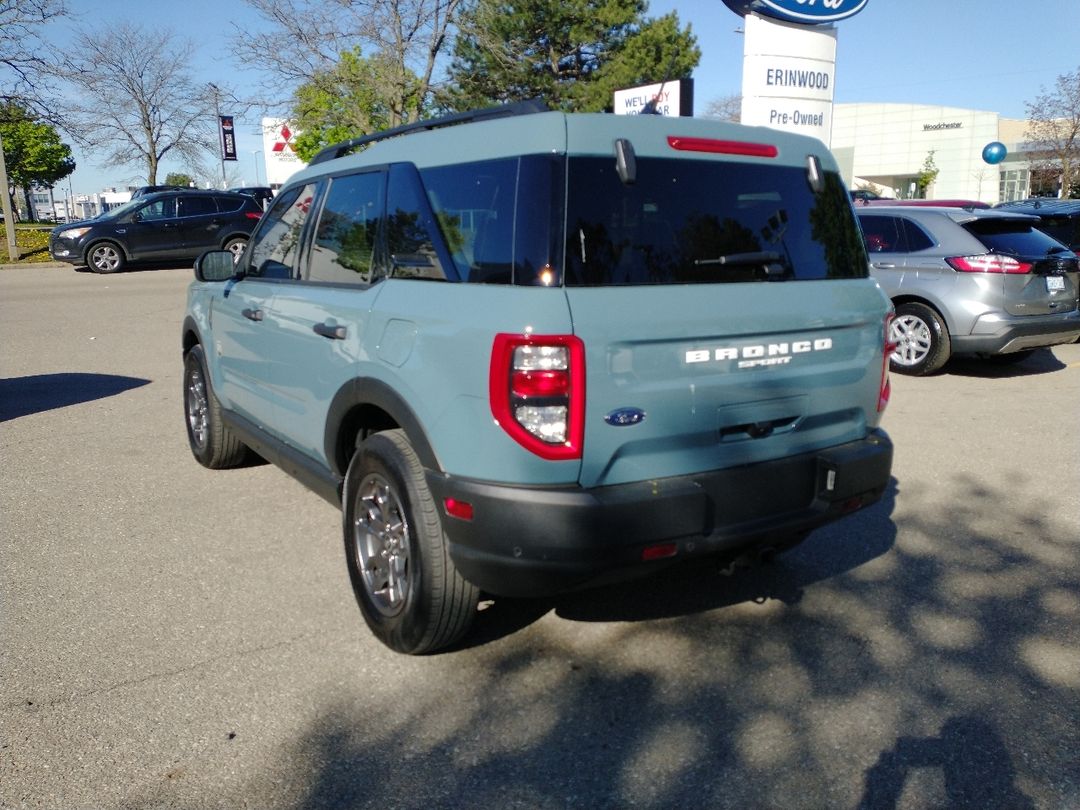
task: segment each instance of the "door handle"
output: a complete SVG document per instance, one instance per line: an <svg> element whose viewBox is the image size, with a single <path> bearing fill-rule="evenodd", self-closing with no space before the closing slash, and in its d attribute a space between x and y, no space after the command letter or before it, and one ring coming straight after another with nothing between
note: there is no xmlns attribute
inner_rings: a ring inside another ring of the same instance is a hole
<svg viewBox="0 0 1080 810"><path fill-rule="evenodd" d="M259 309L251 309L247 308L242 310L242 315L246 318L252 321L258 322L263 320L263 312Z"/></svg>
<svg viewBox="0 0 1080 810"><path fill-rule="evenodd" d="M881 269L896 269L896 263L881 262L873 262L873 267Z"/></svg>
<svg viewBox="0 0 1080 810"><path fill-rule="evenodd" d="M313 326L313 331L319 335L330 339L339 340L345 340L347 335L347 331L345 326L335 325L324 323L320 323Z"/></svg>

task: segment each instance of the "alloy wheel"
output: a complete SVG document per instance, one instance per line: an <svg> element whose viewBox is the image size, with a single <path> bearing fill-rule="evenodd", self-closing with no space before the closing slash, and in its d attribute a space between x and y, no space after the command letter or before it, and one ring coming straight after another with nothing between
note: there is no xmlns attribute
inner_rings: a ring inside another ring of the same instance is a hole
<svg viewBox="0 0 1080 810"><path fill-rule="evenodd" d="M890 338L896 347L890 359L899 365L907 367L915 366L926 358L932 348L933 334L929 325L920 318L910 314L897 316L892 322Z"/></svg>
<svg viewBox="0 0 1080 810"><path fill-rule="evenodd" d="M396 615L403 607L409 584L409 526L400 500L392 485L382 476L372 472L364 478L358 489L356 515L353 535L358 567L361 571L365 589L372 603L381 614L388 617Z"/></svg>
<svg viewBox="0 0 1080 810"><path fill-rule="evenodd" d="M189 372L186 390L185 403L189 430L194 443L201 450L206 447L208 436L208 403L205 382L199 369L193 369Z"/></svg>

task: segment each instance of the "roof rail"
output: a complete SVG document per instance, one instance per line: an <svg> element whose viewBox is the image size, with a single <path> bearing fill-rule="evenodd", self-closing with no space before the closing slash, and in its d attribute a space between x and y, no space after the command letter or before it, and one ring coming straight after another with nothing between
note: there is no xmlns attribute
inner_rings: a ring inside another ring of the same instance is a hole
<svg viewBox="0 0 1080 810"><path fill-rule="evenodd" d="M313 165L346 155L358 148L379 141L406 134L479 121L521 115L526 115L550 111L549 107L540 99L531 99L523 101L438 117L399 126L391 129L354 138L326 147L316 154L308 165Z"/></svg>

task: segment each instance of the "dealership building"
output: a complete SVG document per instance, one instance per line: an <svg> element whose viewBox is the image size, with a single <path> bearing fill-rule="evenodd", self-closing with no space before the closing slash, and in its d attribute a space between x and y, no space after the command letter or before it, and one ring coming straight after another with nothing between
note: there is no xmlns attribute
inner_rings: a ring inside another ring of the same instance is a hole
<svg viewBox="0 0 1080 810"><path fill-rule="evenodd" d="M926 196L940 199L972 199L990 203L1027 198L1033 190L1029 157L1024 139L1028 124L1025 120L1003 118L994 112L928 105L885 103L834 104L832 117L831 148L837 158L849 187L871 189L884 196L914 197L914 184L930 153L939 174ZM1003 143L1007 150L1006 159L995 165L987 164L982 157L984 147L993 142Z"/></svg>

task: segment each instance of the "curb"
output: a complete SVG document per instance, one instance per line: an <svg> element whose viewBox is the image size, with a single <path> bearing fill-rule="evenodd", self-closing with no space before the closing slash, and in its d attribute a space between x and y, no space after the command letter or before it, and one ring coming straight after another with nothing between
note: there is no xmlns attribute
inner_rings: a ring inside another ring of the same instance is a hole
<svg viewBox="0 0 1080 810"><path fill-rule="evenodd" d="M19 263L8 263L0 264L0 270L5 270L25 268L58 269L62 269L66 267L72 267L72 264L60 262L23 262Z"/></svg>

